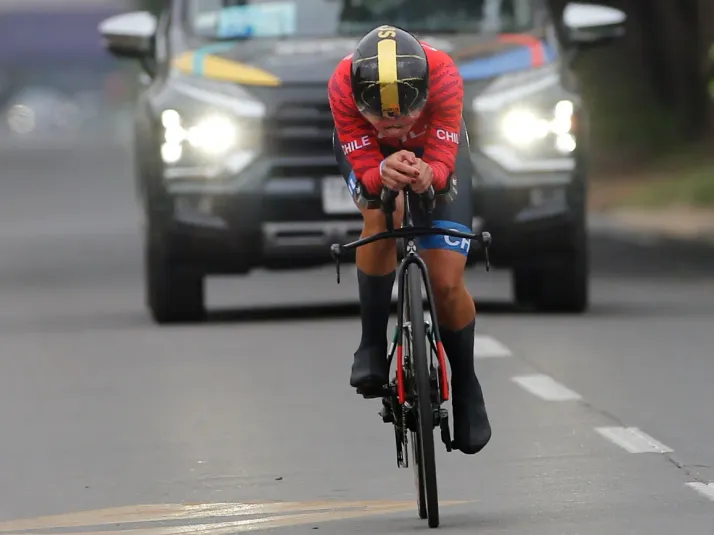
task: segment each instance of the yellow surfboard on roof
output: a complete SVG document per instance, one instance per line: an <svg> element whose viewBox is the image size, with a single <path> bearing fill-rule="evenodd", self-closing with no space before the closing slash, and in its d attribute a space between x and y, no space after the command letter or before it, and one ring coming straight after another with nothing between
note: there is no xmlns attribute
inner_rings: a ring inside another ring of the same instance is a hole
<svg viewBox="0 0 714 535"><path fill-rule="evenodd" d="M206 78L248 85L275 87L281 85L281 80L276 76L262 69L243 63L209 54L201 55L194 51L185 53L177 57L173 62L175 67L186 74L198 75Z"/></svg>

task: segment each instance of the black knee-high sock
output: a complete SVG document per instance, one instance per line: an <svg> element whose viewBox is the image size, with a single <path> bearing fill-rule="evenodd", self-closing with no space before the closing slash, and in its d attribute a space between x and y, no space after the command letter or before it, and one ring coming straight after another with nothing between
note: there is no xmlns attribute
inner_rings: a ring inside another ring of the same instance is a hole
<svg viewBox="0 0 714 535"><path fill-rule="evenodd" d="M387 336L386 332L390 314L391 296L396 273L395 271L383 276L368 275L357 269L361 313L362 333L360 348L384 346L386 352Z"/></svg>

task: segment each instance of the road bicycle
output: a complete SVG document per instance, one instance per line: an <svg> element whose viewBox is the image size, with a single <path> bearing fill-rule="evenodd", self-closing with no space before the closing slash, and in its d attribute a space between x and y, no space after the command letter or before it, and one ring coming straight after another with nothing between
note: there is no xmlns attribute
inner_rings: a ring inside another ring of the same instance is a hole
<svg viewBox="0 0 714 535"><path fill-rule="evenodd" d="M448 410L441 405L449 399L449 384L445 352L439 331L432 291L426 264L418 254L415 239L420 236L439 235L469 239L480 244L484 252L487 272L490 268L488 249L492 241L489 233L472 234L449 229L432 227L432 213L436 202L433 187L421 195L414 194L408 187L404 191L404 212L401 228L394 229L393 218L398 193L384 188L380 196L381 206L386 218L387 231L363 238L347 244L332 244L331 253L336 265L338 285L340 281L340 262L344 253L379 240L396 238L401 259L396 278L398 286L397 307L397 322L388 354L388 362L390 371L396 351L396 362L391 380L382 393L382 409L379 413L384 423L392 423L394 427L398 468L409 468L409 443L415 461L413 465L419 518L428 520L429 527L434 528L439 526L438 494L433 430L438 426L447 452L452 450ZM426 221L425 226L414 226L410 199L416 200ZM429 313L430 321L426 319L425 310Z"/></svg>

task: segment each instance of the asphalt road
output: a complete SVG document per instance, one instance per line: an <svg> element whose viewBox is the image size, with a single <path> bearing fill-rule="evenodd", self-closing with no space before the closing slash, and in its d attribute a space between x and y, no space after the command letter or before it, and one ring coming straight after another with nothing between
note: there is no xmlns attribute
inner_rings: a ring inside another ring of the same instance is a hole
<svg viewBox="0 0 714 535"><path fill-rule="evenodd" d="M207 325L159 329L150 323L143 307L139 238L128 155L115 147L81 151L0 152L0 535L123 532L133 535L226 534L275 528L277 533L409 533L427 526L415 516L412 471L396 469L392 429L378 418L379 401L364 401L351 391L347 380L359 322L350 307L299 306L354 303L354 276L337 287L332 269L264 274L209 283L209 305L223 310ZM443 531L453 533L713 535L714 519L714 445L714 254L685 246L634 243L601 236L594 238L594 309L582 317L521 313L510 308L508 276L475 268L468 276L481 311L475 357L493 422L493 442L473 458L437 449ZM285 301L294 307L251 320L248 305L269 306Z"/></svg>

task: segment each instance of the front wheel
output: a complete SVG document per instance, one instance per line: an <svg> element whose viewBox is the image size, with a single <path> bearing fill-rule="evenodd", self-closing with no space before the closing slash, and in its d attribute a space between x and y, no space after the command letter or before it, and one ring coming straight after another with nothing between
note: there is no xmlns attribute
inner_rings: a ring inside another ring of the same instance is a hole
<svg viewBox="0 0 714 535"><path fill-rule="evenodd" d="M568 249L553 255L543 267L533 267L525 266L516 268L513 273L513 286L515 301L520 304L531 304L540 310L548 312L574 313L578 314L586 311L589 305L589 282L590 275L587 233L580 228Z"/></svg>
<svg viewBox="0 0 714 535"><path fill-rule="evenodd" d="M420 519L428 519L427 502L424 482L425 478L424 473L424 464L421 460L421 448L417 437L415 433L410 433L410 437L415 485L415 487L417 494L417 508Z"/></svg>
<svg viewBox="0 0 714 535"><path fill-rule="evenodd" d="M196 272L174 264L171 257L171 238L170 233L154 228L149 224L146 231L144 256L146 301L154 321L159 324L197 322L205 319L204 296L204 278L202 274Z"/></svg>
<svg viewBox="0 0 714 535"><path fill-rule="evenodd" d="M433 418L429 366L423 304L421 289L422 279L421 272L416 264L411 264L407 269L408 290L405 310L411 327L411 343L407 346L414 376L414 385L416 389L416 433L412 433L411 439L414 446L414 462L419 464L414 471L417 481L420 517L424 508L429 527L434 528L439 526L439 514L433 426Z"/></svg>

